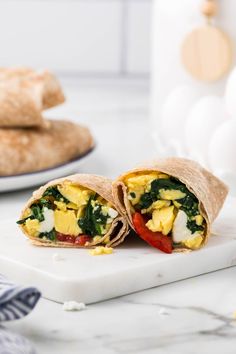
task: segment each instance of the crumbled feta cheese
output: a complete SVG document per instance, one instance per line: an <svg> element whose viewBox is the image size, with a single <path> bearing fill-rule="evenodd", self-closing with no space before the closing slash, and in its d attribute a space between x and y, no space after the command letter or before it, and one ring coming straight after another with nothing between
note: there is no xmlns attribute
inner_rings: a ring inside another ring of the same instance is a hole
<svg viewBox="0 0 236 354"><path fill-rule="evenodd" d="M53 229L54 225L54 213L52 209L49 209L45 207L43 209L44 221L40 222L40 230L39 228L40 233L49 232Z"/></svg>
<svg viewBox="0 0 236 354"><path fill-rule="evenodd" d="M109 247L99 246L94 249L89 250L89 254L93 256L102 255L109 254L113 253L113 248Z"/></svg>
<svg viewBox="0 0 236 354"><path fill-rule="evenodd" d="M118 216L118 212L114 209L113 208L109 208L108 211L108 215L112 218L114 219L115 218Z"/></svg>
<svg viewBox="0 0 236 354"><path fill-rule="evenodd" d="M86 307L87 306L83 303L79 303L75 301L67 301L63 303L63 310L66 311L80 311L85 309Z"/></svg>
<svg viewBox="0 0 236 354"><path fill-rule="evenodd" d="M159 310L159 314L162 315L168 315L169 314L167 310L165 309L167 308L161 307Z"/></svg>
<svg viewBox="0 0 236 354"><path fill-rule="evenodd" d="M60 255L61 254L56 253L54 255L53 253L52 259L53 257L53 261L60 261L65 259Z"/></svg>

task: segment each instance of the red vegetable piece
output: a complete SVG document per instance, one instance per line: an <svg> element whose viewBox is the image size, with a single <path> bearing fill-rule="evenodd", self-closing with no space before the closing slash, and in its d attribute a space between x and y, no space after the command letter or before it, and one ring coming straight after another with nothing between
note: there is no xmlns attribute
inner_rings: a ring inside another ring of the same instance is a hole
<svg viewBox="0 0 236 354"><path fill-rule="evenodd" d="M56 237L58 241L65 242L66 240L67 235L61 233L57 233Z"/></svg>
<svg viewBox="0 0 236 354"><path fill-rule="evenodd" d="M73 243L75 242L75 236L69 235L67 235L66 240L66 242Z"/></svg>
<svg viewBox="0 0 236 354"><path fill-rule="evenodd" d="M133 216L133 222L136 233L151 246L156 248L166 253L172 253L173 248L171 238L165 235L164 235L160 232L154 232L148 229L146 225L145 224L145 220L143 216L139 213L135 212Z"/></svg>
<svg viewBox="0 0 236 354"><path fill-rule="evenodd" d="M73 243L75 242L75 236L62 234L63 233L57 233L57 240L62 242L66 242Z"/></svg>
<svg viewBox="0 0 236 354"><path fill-rule="evenodd" d="M78 246L83 246L87 243L85 242L89 242L91 239L91 237L86 235L79 235L81 236L77 236L75 239L75 244L80 245Z"/></svg>

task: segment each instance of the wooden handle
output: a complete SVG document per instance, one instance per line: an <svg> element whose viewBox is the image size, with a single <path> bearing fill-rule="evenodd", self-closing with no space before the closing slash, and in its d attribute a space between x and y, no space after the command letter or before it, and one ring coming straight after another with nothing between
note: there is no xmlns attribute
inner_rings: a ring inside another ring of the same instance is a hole
<svg viewBox="0 0 236 354"><path fill-rule="evenodd" d="M218 8L217 2L214 0L204 0L203 5L202 3L201 10L202 14L208 18L208 19L215 16L217 14Z"/></svg>

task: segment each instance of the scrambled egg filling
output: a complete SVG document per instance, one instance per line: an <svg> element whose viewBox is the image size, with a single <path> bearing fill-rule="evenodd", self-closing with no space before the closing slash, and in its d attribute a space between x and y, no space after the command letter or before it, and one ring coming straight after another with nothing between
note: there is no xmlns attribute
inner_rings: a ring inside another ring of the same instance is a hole
<svg viewBox="0 0 236 354"><path fill-rule="evenodd" d="M168 207L162 207L161 209L157 209L153 210L152 217L146 224L146 225L150 230L155 232L158 231L162 232L164 235L168 235L172 229L173 224L175 217L174 210L174 206L170 206Z"/></svg>
<svg viewBox="0 0 236 354"><path fill-rule="evenodd" d="M184 201L189 191L182 188L179 189L175 187L171 188L166 187L158 189L158 197L146 205L145 204L145 196L147 201L150 193L150 198L153 198L152 182L159 179L170 180L170 176L166 174L155 172L146 172L145 174L141 173L135 173L131 174L125 178L124 182L127 188L127 194L131 205L131 209L134 213L135 210L147 215L149 219L146 223L148 229L154 232L160 232L164 235L168 235L172 237L173 242L183 247L186 247L192 249L199 249L204 239L204 231L205 225L203 216L199 212L197 203L195 214L198 215L191 216L184 208ZM193 223L192 230L189 228L190 223ZM164 180L164 185L169 185L165 182ZM176 224L174 221L178 219ZM193 231L194 227L197 231ZM177 214L181 212L179 216Z"/></svg>
<svg viewBox="0 0 236 354"><path fill-rule="evenodd" d="M89 254L93 256L102 255L110 254L113 253L113 248L109 247L99 246L93 249L89 250Z"/></svg>
<svg viewBox="0 0 236 354"><path fill-rule="evenodd" d="M100 196L97 195L92 191L86 188L75 185L70 182L66 181L59 185L52 187L54 190L46 194L27 209L23 217L19 222L30 236L37 237L45 237L51 240L56 240L57 234L68 235L75 238L80 235L85 235L90 237L93 244L104 238L104 236L109 230L113 221L118 215L117 211L113 209L112 205ZM110 242L109 236L101 243L106 244Z"/></svg>
<svg viewBox="0 0 236 354"><path fill-rule="evenodd" d="M28 234L29 233L31 236L36 237L39 235L40 224L38 220L36 219L30 220L32 219L27 219L25 223L25 228Z"/></svg>

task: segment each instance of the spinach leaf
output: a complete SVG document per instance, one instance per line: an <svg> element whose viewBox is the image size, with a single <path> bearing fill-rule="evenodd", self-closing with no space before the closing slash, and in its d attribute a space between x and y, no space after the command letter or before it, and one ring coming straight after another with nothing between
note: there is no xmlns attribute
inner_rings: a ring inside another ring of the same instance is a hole
<svg viewBox="0 0 236 354"><path fill-rule="evenodd" d="M49 232L44 232L39 234L39 238L44 238L44 237L49 240L51 241L55 241L56 239L56 233L55 229L53 229Z"/></svg>
<svg viewBox="0 0 236 354"><path fill-rule="evenodd" d="M46 188L48 189L44 192L43 197L50 196L51 196L57 201L61 201L67 204L70 202L69 200L62 195L59 191L56 186L51 186L53 187Z"/></svg>
<svg viewBox="0 0 236 354"><path fill-rule="evenodd" d="M193 220L188 220L187 223L187 227L193 234L196 231L203 231L204 229L205 228L201 225L197 225L195 221Z"/></svg>
<svg viewBox="0 0 236 354"><path fill-rule="evenodd" d="M178 200L178 201L181 205L180 209L184 211L187 215L189 217L195 216L199 214L198 203L199 205L197 198L191 193L192 194L188 194L183 198Z"/></svg>
<svg viewBox="0 0 236 354"><path fill-rule="evenodd" d="M32 212L32 215L18 221L17 220L17 224L22 225L20 224L25 224L25 223L27 219L32 219L30 220L36 219L40 221L44 221L43 208L44 207L48 208L49 209L53 209L53 205L50 200L49 200L42 198L41 199L36 202L38 203L34 203L30 208Z"/></svg>
<svg viewBox="0 0 236 354"><path fill-rule="evenodd" d="M23 219L17 221L16 223L20 225L23 224L25 224L26 220L30 219L34 219L34 215L31 215Z"/></svg>
<svg viewBox="0 0 236 354"><path fill-rule="evenodd" d="M37 204L33 204L30 209L31 209L32 213L32 214L35 220L36 219L40 221L38 222L44 221L44 216L42 211L43 207L41 205Z"/></svg>
<svg viewBox="0 0 236 354"><path fill-rule="evenodd" d="M83 217L78 220L78 224L82 230L84 234L91 236L102 235L102 226L105 226L108 218L110 216L106 215L102 215L102 205L98 204L96 204L94 208L92 205L92 201L97 199L96 195L90 197L87 205L85 209L84 217Z"/></svg>
<svg viewBox="0 0 236 354"><path fill-rule="evenodd" d="M134 198L136 197L136 194L133 192L131 192L130 195L133 199Z"/></svg>
<svg viewBox="0 0 236 354"><path fill-rule="evenodd" d="M151 185L150 192L144 193L141 197L138 206L139 209L147 209L151 204L159 199L160 199L160 191L161 189L168 190L179 190L183 192L184 193L190 193L184 184L178 180L172 177L169 178L171 179L166 179L160 178L162 179L156 179L151 182Z"/></svg>
<svg viewBox="0 0 236 354"><path fill-rule="evenodd" d="M196 197L190 192L184 184L175 178L171 177L169 178L171 179L156 179L151 182L151 185L150 192L145 193L141 196L140 201L138 205L138 209L146 209L152 205L152 203L160 199L160 190L164 189L165 190L179 190L187 195L183 198L177 201L183 205L183 210L187 209L186 210L190 213L190 211L192 212L191 216L193 215L197 215L198 213L198 201Z"/></svg>
<svg viewBox="0 0 236 354"><path fill-rule="evenodd" d="M44 198L40 198L42 199L39 199L37 203L41 205L43 207L45 207L49 209L53 209L53 203L49 200Z"/></svg>
<svg viewBox="0 0 236 354"><path fill-rule="evenodd" d="M29 216L25 218L18 221L17 220L17 224L25 224L26 220L31 219L31 220L36 219L40 221L44 221L44 216L42 212L42 206L41 206L38 204L33 204L30 208L32 212L32 215Z"/></svg>

